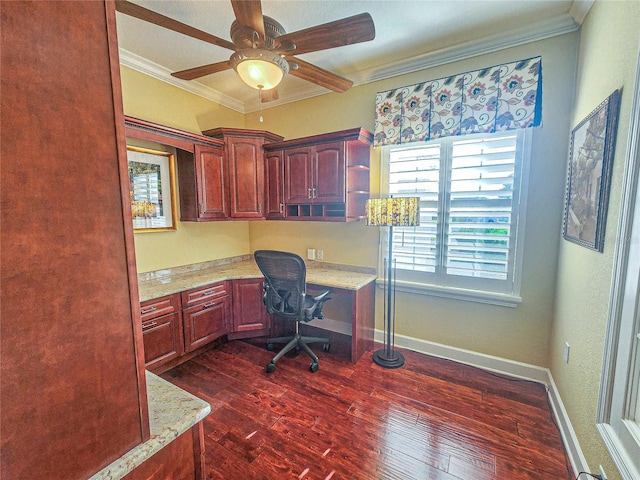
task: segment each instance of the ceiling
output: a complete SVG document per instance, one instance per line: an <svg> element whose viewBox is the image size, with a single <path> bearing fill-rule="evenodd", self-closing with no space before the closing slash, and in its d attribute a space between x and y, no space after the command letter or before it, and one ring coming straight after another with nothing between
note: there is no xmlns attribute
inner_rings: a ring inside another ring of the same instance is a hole
<svg viewBox="0 0 640 480"><path fill-rule="evenodd" d="M359 85L496 50L577 30L593 2L588 0L283 0L262 0L262 12L279 22L288 33L364 12L371 13L376 31L375 39L368 42L299 55L301 59L351 80ZM171 76L171 72L226 60L233 52L117 12L117 25L121 64L209 99L242 113L248 113L260 109L259 92L245 85L232 69L189 81L180 80ZM229 41L229 29L235 17L229 0L131 0L139 5ZM263 104L264 108L332 92L326 89L287 74L279 87L279 100Z"/></svg>

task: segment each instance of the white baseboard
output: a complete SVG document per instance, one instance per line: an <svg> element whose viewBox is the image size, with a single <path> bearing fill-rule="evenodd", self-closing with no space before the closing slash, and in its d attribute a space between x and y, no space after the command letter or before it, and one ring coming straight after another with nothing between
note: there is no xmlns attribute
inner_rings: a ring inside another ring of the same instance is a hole
<svg viewBox="0 0 640 480"><path fill-rule="evenodd" d="M447 359L508 376L544 384L547 388L550 404L566 450L568 458L575 473L583 471L590 471L561 398L549 369L533 365L471 351L402 335L395 334L395 345L399 348L404 348L429 355ZM384 331L375 330L375 342L383 343Z"/></svg>

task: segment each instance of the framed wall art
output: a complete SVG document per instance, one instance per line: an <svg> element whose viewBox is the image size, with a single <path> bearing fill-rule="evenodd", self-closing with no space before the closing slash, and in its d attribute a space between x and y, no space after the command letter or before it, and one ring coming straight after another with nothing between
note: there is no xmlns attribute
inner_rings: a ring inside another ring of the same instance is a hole
<svg viewBox="0 0 640 480"><path fill-rule="evenodd" d="M612 166L614 154L620 96L620 90L616 90L572 130L571 136L568 175L563 226L563 235L565 239L596 251L603 252L604 240Z"/></svg>
<svg viewBox="0 0 640 480"><path fill-rule="evenodd" d="M131 146L127 146L129 185L134 232L151 232L173 230L177 230L177 218L174 155L170 153Z"/></svg>

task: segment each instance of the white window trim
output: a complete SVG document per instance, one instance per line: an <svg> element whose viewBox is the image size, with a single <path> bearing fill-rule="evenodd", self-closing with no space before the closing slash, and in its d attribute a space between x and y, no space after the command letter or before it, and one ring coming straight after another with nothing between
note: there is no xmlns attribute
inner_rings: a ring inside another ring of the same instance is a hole
<svg viewBox="0 0 640 480"><path fill-rule="evenodd" d="M521 178L519 190L518 233L514 250L514 265L515 273L513 283L513 293L509 294L450 286L446 286L402 280L396 280L396 290L398 291L487 304L515 308L523 302L520 293L524 252L524 234L526 227L526 218L531 152L532 134L531 129L524 129L519 132L522 136L523 160L521 167ZM381 153L380 192L384 194L388 193L389 173L388 163L389 159L389 146L384 146ZM380 254L378 270L384 272L384 255ZM386 237L380 235L380 247ZM378 287L383 288L383 282L378 280Z"/></svg>
<svg viewBox="0 0 640 480"><path fill-rule="evenodd" d="M614 259L614 267L611 290L596 421L596 425L623 478L629 480L640 479L640 429L636 423L624 420L634 414L637 422L640 412L636 412L639 379L633 379L633 368L638 368L640 341L637 335L640 328L638 310L640 300L638 270L640 266L640 242L632 242L633 235L640 235L640 224L633 225L634 216L640 219L640 139L640 54L638 59L631 111L620 213Z"/></svg>

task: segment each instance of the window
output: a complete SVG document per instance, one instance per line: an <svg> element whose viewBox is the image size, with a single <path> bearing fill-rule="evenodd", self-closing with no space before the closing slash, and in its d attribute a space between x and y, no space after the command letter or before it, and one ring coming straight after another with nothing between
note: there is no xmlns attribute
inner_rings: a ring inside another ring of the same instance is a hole
<svg viewBox="0 0 640 480"><path fill-rule="evenodd" d="M392 196L420 196L420 226L394 229L393 254L396 261L398 289L411 290L501 304L512 305L519 303L519 283L521 264L521 240L524 223L524 206L530 135L528 131L519 130L509 132L453 137L407 146L385 147L382 190Z"/></svg>

